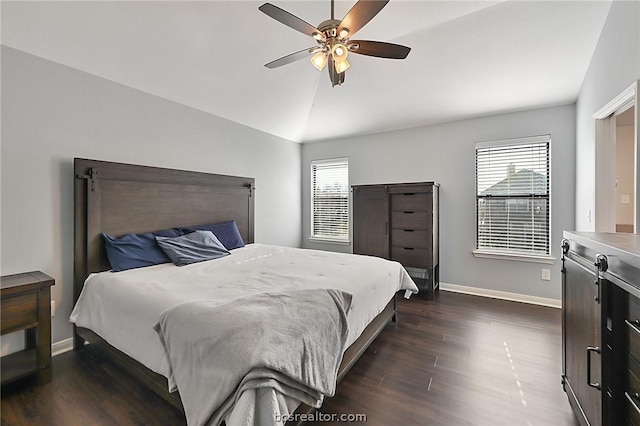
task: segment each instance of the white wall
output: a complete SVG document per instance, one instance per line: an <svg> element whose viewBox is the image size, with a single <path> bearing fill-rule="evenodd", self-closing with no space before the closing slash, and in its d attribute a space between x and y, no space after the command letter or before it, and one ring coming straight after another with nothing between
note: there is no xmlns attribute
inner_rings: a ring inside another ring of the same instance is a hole
<svg viewBox="0 0 640 426"><path fill-rule="evenodd" d="M440 277L442 282L453 284L554 299L561 298L561 275L560 248L562 231L574 228L575 150L575 106L563 106L487 117L373 135L308 144L302 144L303 247L349 252L352 247L310 242L310 161L325 158L349 157L350 185L420 181L435 181L440 183ZM474 258L472 251L475 247L475 142L514 138L551 133L552 199L552 255L558 259L552 266L525 262ZM552 269L552 281L541 280L541 267Z"/></svg>
<svg viewBox="0 0 640 426"><path fill-rule="evenodd" d="M612 5L578 97L576 111L576 144L576 231L595 231L595 218L593 214L595 207L595 125L592 115L640 78L640 1L613 1Z"/></svg>
<svg viewBox="0 0 640 426"><path fill-rule="evenodd" d="M1 273L5 275L39 269L55 278L53 293L58 312L53 320L53 343L71 337L72 330L68 320L73 300L73 158L77 157L225 174L254 177L256 184L256 242L298 247L300 243L300 170L301 152L300 145L46 60L2 46L1 211Z"/></svg>

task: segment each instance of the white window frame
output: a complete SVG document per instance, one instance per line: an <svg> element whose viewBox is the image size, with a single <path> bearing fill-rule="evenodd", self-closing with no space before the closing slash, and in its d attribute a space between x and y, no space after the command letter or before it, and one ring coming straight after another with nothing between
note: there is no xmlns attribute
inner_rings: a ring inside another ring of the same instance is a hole
<svg viewBox="0 0 640 426"><path fill-rule="evenodd" d="M351 202L350 197L349 172L349 165L348 158L335 158L331 159L312 160L310 164L310 235L309 240L314 241L341 244L350 244L350 206ZM333 164L343 164L347 169L346 195L347 205L347 213L345 218L346 234L343 238L325 235L316 235L316 231L314 227L315 222L314 217L314 203L315 199L314 194L314 168L319 165L330 165Z"/></svg>
<svg viewBox="0 0 640 426"><path fill-rule="evenodd" d="M506 260L523 261L548 264L553 264L556 259L551 255L552 233L552 180L551 171L552 167L551 148L551 135L541 135L536 136L481 142L476 143L475 150L475 168L474 203L475 213L474 217L475 223L475 248L473 251L474 257ZM477 158L477 150L480 148L523 145L544 142L548 143L548 197L547 201L548 215L548 254L534 253L524 253L519 251L497 250L492 250L485 248L478 248L478 181Z"/></svg>

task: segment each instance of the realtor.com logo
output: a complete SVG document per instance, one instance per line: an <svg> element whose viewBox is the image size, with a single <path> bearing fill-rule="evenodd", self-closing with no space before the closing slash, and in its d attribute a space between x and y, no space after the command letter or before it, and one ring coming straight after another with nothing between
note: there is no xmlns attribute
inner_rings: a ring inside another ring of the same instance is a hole
<svg viewBox="0 0 640 426"><path fill-rule="evenodd" d="M360 413L344 413L340 414L332 413L325 413L318 411L310 413L296 413L285 415L276 415L275 418L276 422L281 422L285 423L290 421L297 422L367 422L366 414Z"/></svg>

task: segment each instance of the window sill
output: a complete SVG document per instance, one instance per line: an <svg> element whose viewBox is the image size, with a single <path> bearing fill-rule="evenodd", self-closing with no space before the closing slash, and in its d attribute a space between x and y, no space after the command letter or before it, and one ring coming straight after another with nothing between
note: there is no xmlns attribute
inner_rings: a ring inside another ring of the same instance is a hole
<svg viewBox="0 0 640 426"><path fill-rule="evenodd" d="M514 253L508 253L496 252L481 250L473 250L474 256L480 258L485 258L502 260L521 261L537 263L550 264L554 264L557 259L553 257L548 255L530 255Z"/></svg>
<svg viewBox="0 0 640 426"><path fill-rule="evenodd" d="M326 243L342 245L350 245L350 240L335 239L318 237L309 237L309 241L319 243Z"/></svg>

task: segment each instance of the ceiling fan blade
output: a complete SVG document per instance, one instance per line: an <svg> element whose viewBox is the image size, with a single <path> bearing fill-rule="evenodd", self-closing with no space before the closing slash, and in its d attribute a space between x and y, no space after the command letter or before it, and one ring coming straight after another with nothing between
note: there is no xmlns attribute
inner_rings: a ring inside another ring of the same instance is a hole
<svg viewBox="0 0 640 426"><path fill-rule="evenodd" d="M351 40L347 45L349 52L370 56L393 59L405 59L412 48L396 44L384 42L359 40Z"/></svg>
<svg viewBox="0 0 640 426"><path fill-rule="evenodd" d="M328 55L328 61L327 66L330 79L332 86L340 85L344 82L345 78L345 72L338 73L335 68L335 63L332 55Z"/></svg>
<svg viewBox="0 0 640 426"><path fill-rule="evenodd" d="M385 7L389 0L359 0L351 9L344 18L338 28L338 35L343 29L347 29L350 37L352 36L372 19Z"/></svg>
<svg viewBox="0 0 640 426"><path fill-rule="evenodd" d="M275 60L266 64L265 63L265 67L272 69L278 67L294 62L309 56L317 47L313 47L309 48L296 52L290 54Z"/></svg>
<svg viewBox="0 0 640 426"><path fill-rule="evenodd" d="M266 3L259 7L259 10L276 20L296 30L312 37L313 37L314 33L321 33L318 29L303 20L288 12L270 3Z"/></svg>

